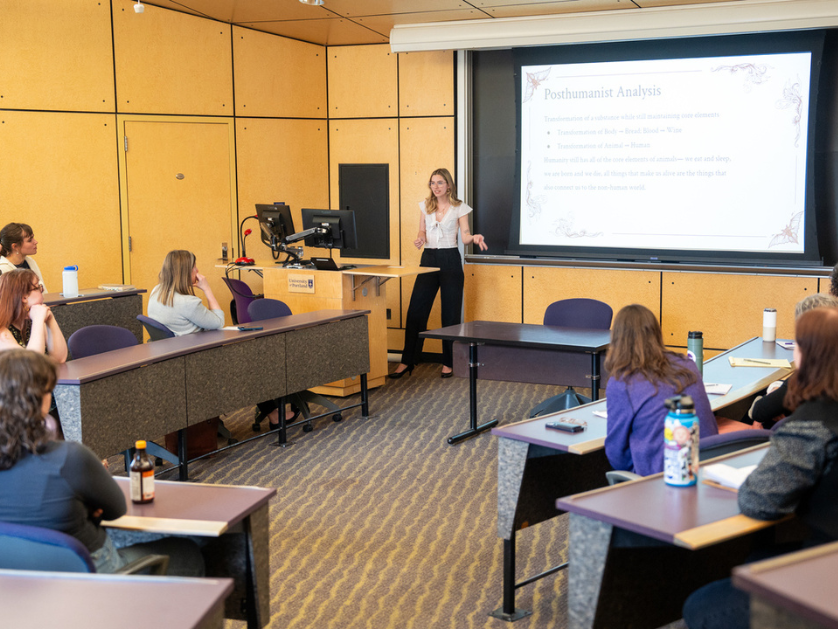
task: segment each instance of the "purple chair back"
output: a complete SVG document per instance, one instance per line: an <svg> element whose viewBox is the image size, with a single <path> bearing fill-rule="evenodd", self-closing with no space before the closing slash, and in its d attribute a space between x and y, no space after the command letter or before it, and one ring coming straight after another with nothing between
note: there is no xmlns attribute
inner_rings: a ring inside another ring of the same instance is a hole
<svg viewBox="0 0 838 629"><path fill-rule="evenodd" d="M152 318L142 315L137 315L137 320L139 320L146 330L150 337L151 341L160 340L166 338L172 338L176 335L167 326Z"/></svg>
<svg viewBox="0 0 838 629"><path fill-rule="evenodd" d="M80 572L95 573L96 569L88 550L79 540L65 533L45 528L0 522L0 569L49 571L56 572Z"/></svg>
<svg viewBox="0 0 838 629"><path fill-rule="evenodd" d="M108 325L94 325L81 328L72 334L68 340L68 347L73 358L77 359L114 350L137 345L138 341L133 332L121 327Z"/></svg>
<svg viewBox="0 0 838 629"><path fill-rule="evenodd" d="M252 320L248 312L250 304L257 299L248 285L243 281L226 277L221 278L228 287L232 294L235 302L237 323L242 324L250 323Z"/></svg>
<svg viewBox="0 0 838 629"><path fill-rule="evenodd" d="M750 447L768 442L772 434L770 430L760 429L748 429L713 435L699 439L699 459L702 461Z"/></svg>
<svg viewBox="0 0 838 629"><path fill-rule="evenodd" d="M283 301L267 298L254 300L248 308L248 313L252 322L292 315L292 311Z"/></svg>
<svg viewBox="0 0 838 629"><path fill-rule="evenodd" d="M596 300L584 298L573 298L554 302L547 307L542 324L547 325L565 327L595 329L601 329L606 330L610 329L613 313L613 309L606 303Z"/></svg>

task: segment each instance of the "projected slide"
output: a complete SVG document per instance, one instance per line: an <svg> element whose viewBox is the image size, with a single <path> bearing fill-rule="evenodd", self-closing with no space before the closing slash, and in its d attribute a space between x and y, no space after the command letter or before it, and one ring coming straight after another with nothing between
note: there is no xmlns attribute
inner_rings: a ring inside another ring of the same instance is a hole
<svg viewBox="0 0 838 629"><path fill-rule="evenodd" d="M521 245L794 253L804 252L803 234L811 53L534 66L523 66L521 74Z"/></svg>

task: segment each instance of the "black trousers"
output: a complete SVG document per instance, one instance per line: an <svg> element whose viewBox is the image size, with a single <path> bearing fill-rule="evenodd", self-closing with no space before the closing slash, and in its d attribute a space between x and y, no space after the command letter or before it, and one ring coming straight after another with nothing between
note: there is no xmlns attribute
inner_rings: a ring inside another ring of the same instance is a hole
<svg viewBox="0 0 838 629"><path fill-rule="evenodd" d="M422 253L420 266L441 268L439 272L422 274L417 277L411 297L406 318L405 343L401 361L408 366L414 365L422 351L423 339L419 338L419 334L427 329L427 323L437 292L441 290L441 315L443 327L460 324L462 316L462 308L464 277L461 257L457 248L441 249L426 249ZM443 365L453 368L453 342L443 341Z"/></svg>

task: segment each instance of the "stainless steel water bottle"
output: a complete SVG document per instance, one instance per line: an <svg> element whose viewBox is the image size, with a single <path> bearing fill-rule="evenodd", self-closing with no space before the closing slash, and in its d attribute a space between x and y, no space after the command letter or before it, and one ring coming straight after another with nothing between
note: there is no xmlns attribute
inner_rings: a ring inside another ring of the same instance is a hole
<svg viewBox="0 0 838 629"><path fill-rule="evenodd" d="M703 333L700 331L691 331L688 333L687 356L696 363L699 373L703 375Z"/></svg>

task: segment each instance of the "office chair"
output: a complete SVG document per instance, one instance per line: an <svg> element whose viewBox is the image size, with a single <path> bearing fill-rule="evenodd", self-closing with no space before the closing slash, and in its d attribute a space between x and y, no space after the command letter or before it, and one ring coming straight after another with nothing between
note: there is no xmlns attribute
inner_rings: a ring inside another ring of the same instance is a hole
<svg viewBox="0 0 838 629"><path fill-rule="evenodd" d="M81 328L72 334L68 340L68 347L74 359L78 359L106 352L133 346L139 344L132 331L117 326L103 325L94 325ZM158 459L166 460L175 465L180 465L180 458L158 444L147 440L147 452ZM132 455L132 449L123 452L126 470L130 467ZM152 319L148 320L158 325L162 325ZM157 463L162 465L162 460Z"/></svg>
<svg viewBox="0 0 838 629"><path fill-rule="evenodd" d="M248 312L249 305L254 301L263 297L263 295L254 294L248 285L243 281L226 277L221 278L225 283L233 295L235 306L235 311L230 311L234 316L234 321L237 325L251 323L251 318Z"/></svg>
<svg viewBox="0 0 838 629"><path fill-rule="evenodd" d="M172 338L176 335L168 327L152 318L142 315L137 315L137 320L139 320L149 335L151 341L161 340L167 338Z"/></svg>
<svg viewBox="0 0 838 629"><path fill-rule="evenodd" d="M267 298L254 300L247 309L252 322L292 315L290 308L283 301ZM305 420L309 420L312 415L309 407L310 403L319 405L330 411L339 411L332 416L333 421L338 422L342 420L339 407L323 396L307 391L303 391L289 395L289 401L301 411ZM252 427L255 433L261 430L260 424L266 415L258 412ZM312 423L308 421L303 427L304 432L310 432L313 428Z"/></svg>
<svg viewBox="0 0 838 629"><path fill-rule="evenodd" d="M72 358L77 359L114 350L137 345L138 341L133 332L121 327L109 325L93 325L81 328L72 334L67 342Z"/></svg>
<svg viewBox="0 0 838 629"><path fill-rule="evenodd" d="M582 298L573 298L554 302L547 307L543 321L544 325L575 328L606 330L610 329L613 314L613 310L609 305L597 300ZM577 393L570 385L563 393L545 400L530 411L530 418L572 408L588 403L592 400ZM598 382L591 385L596 387Z"/></svg>
<svg viewBox="0 0 838 629"><path fill-rule="evenodd" d="M79 540L63 532L32 526L0 522L0 569L58 572L97 573L89 551ZM117 574L135 574L146 571L150 574L165 575L168 569L169 557L165 555L150 555L136 560L121 568Z"/></svg>

